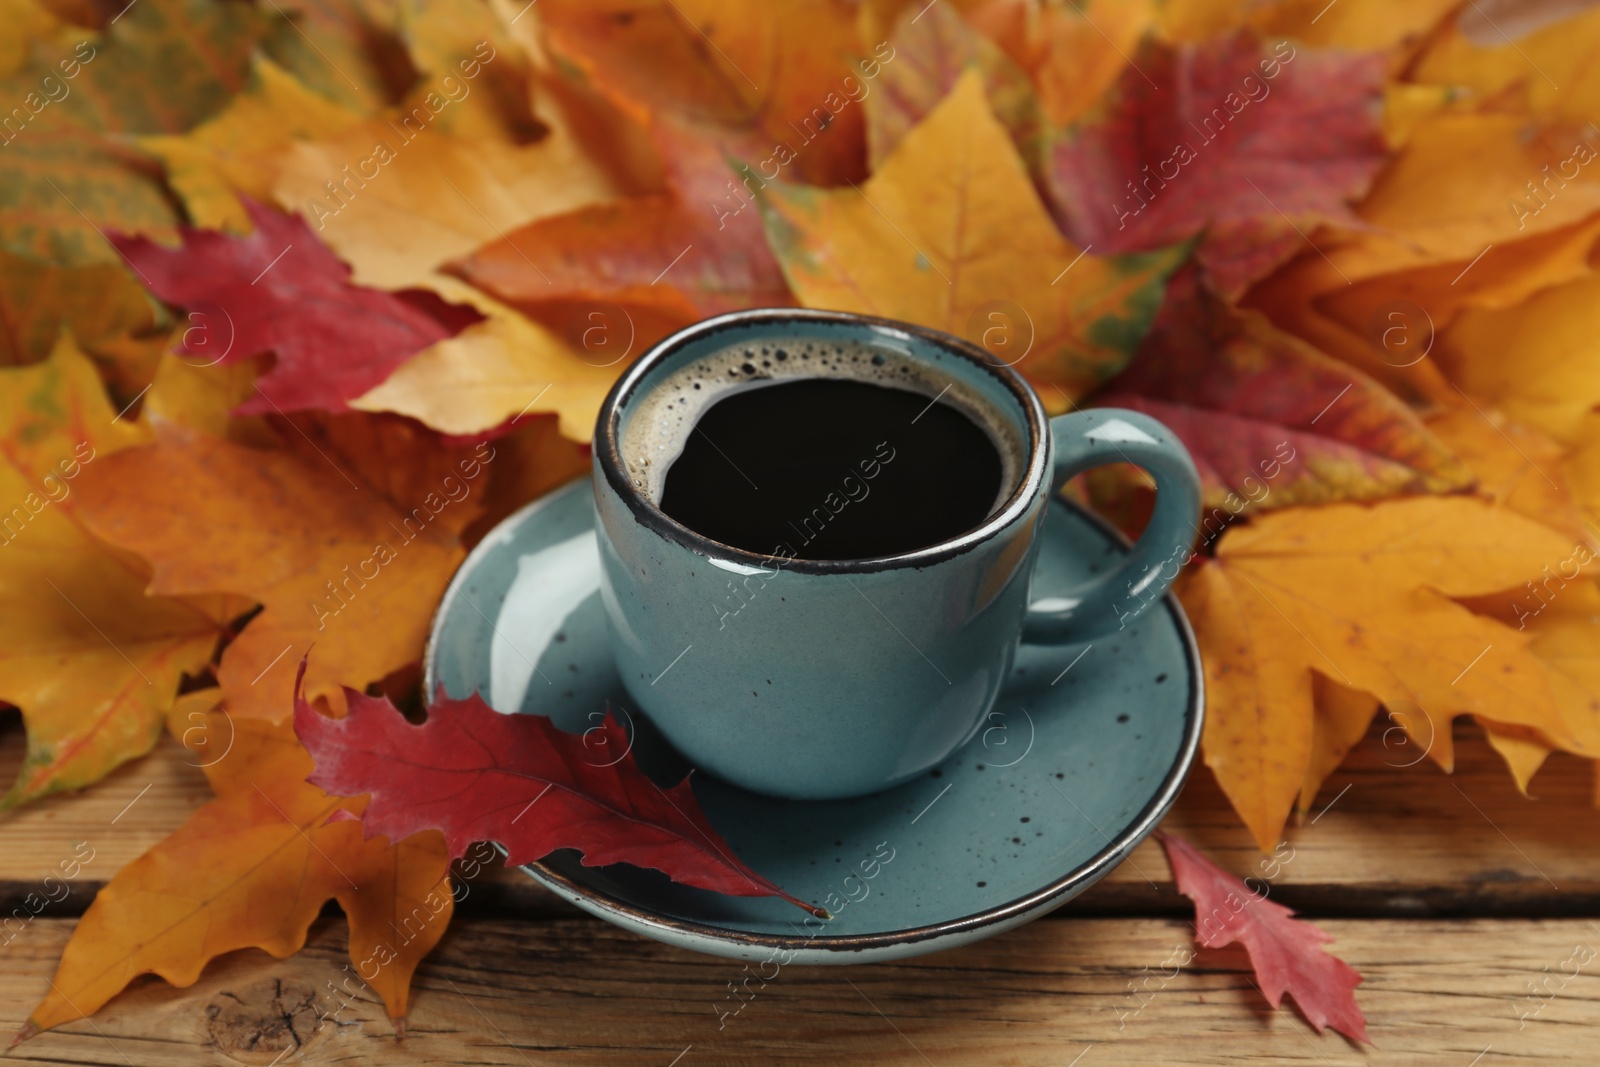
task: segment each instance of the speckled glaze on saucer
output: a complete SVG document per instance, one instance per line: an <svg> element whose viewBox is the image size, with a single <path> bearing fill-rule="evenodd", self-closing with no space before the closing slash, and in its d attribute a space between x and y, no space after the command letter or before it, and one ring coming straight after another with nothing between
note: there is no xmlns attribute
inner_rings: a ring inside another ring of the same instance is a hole
<svg viewBox="0 0 1600 1067"><path fill-rule="evenodd" d="M669 944L740 959L833 964L890 960L955 947L1014 928L1069 900L1100 879L1151 832L1177 796L1199 743L1203 700L1197 648L1179 604L1170 596L1123 631L1077 646L1022 646L988 725L973 741L923 777L874 795L833 801L774 800L698 775L694 789L711 822L745 862L796 896L827 907L834 917L823 923L778 900L729 897L673 884L657 872L625 866L587 868L565 850L524 868L534 879L591 914ZM634 727L633 755L658 782L677 780L687 767L637 713L616 675L601 602L591 483L581 478L508 517L471 553L449 586L436 615L424 661L425 685L458 698L478 690L497 711L543 713L574 733L593 727L608 704ZM1049 507L1035 582L1039 589L1062 589L1104 570L1126 550L1120 537L1087 514L1057 499Z"/></svg>

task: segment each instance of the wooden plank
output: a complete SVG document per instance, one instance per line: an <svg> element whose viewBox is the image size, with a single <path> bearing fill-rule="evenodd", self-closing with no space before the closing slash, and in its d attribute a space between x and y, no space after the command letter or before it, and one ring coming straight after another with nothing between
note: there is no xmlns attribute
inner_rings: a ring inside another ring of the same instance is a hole
<svg viewBox="0 0 1600 1067"><path fill-rule="evenodd" d="M307 951L281 962L255 951L234 954L208 968L195 987L175 991L157 979L120 997L95 1017L37 1037L9 1053L14 1061L164 1067L220 1064L474 1064L636 1067L871 1063L883 1067L1093 1067L1121 1063L1483 1066L1591 1062L1600 1012L1600 927L1587 920L1332 920L1321 924L1337 938L1337 952L1367 977L1359 995L1376 1049L1361 1052L1334 1034L1319 1037L1288 1008L1274 1012L1252 987L1242 956L1231 950L1203 953L1184 967L1171 962L1192 931L1178 920L1073 919L1035 924L979 945L900 963L843 968L787 967L739 1001L727 988L746 974L742 965L663 946L586 919L531 923L476 919L458 924L419 974L406 1038L397 1042L379 1004L344 969L342 924L321 922ZM64 920L40 920L0 958L0 1033L14 1028L47 987L47 974L71 927ZM1549 996L1529 998L1529 982L1544 984Z"/></svg>
<svg viewBox="0 0 1600 1067"><path fill-rule="evenodd" d="M1417 915L1547 916L1600 914L1600 851L1582 843L1600 839L1600 813L1591 806L1591 764L1558 755L1533 783L1534 800L1519 796L1502 763L1474 728L1463 722L1458 732L1456 774L1447 777L1427 760L1407 768L1416 750L1383 746L1383 721L1325 786L1311 820L1287 832L1293 855L1272 880L1275 898L1312 914L1356 916ZM51 798L0 819L0 916L8 913L84 841L95 851L66 900L50 905L48 915L80 913L100 883L183 821L210 794L190 755L165 738L154 752L79 795ZM1260 855L1208 772L1201 766L1166 824L1242 875L1259 871ZM1072 914L1177 915L1184 911L1158 846L1149 842L1103 883L1065 909ZM470 914L554 916L576 913L514 871L482 876L465 905ZM20 730L0 734L0 768L20 754Z"/></svg>

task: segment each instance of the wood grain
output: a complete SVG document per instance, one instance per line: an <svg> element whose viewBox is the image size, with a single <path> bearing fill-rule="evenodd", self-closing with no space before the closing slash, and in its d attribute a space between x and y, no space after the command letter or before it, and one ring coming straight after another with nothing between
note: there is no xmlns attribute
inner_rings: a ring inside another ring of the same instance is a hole
<svg viewBox="0 0 1600 1067"><path fill-rule="evenodd" d="M1600 1024L1600 958L1580 969L1573 960L1574 945L1600 949L1600 927L1586 920L1331 920L1322 924L1337 938L1336 951L1367 977L1358 993L1376 1048L1360 1052L1334 1033L1319 1037L1288 1007L1274 1012L1252 987L1242 954L1206 952L1182 969L1162 966L1192 932L1179 920L1069 919L1030 926L981 944L901 963L847 968L783 968L763 989L756 978L739 1014L727 984L744 976L743 965L658 945L589 919L536 922L477 919L458 924L421 970L406 1038L398 1042L379 1004L346 970L341 923L321 922L307 951L282 962L252 950L215 963L190 990L176 991L157 980L124 994L95 1017L34 1038L9 1053L14 1061L152 1067L228 1064L471 1064L629 1067L854 1064L915 1067L1097 1067L1108 1064L1417 1064L1492 1067L1592 1061L1594 1028ZM0 1031L15 1028L42 993L71 923L42 918L0 958ZM1545 982L1549 998L1528 998L1529 982Z"/></svg>
<svg viewBox="0 0 1600 1067"><path fill-rule="evenodd" d="M1315 916L1525 916L1600 915L1600 815L1591 804L1592 768L1584 761L1557 755L1533 782L1534 800L1519 796L1502 763L1472 725L1459 725L1456 774L1447 776L1425 759L1411 767L1416 749L1385 745L1382 720L1325 786L1308 822L1287 831L1294 857L1273 880L1275 898ZM46 912L57 917L80 913L100 883L183 821L209 794L192 755L165 738L154 753L119 770L104 783L77 796L50 798L0 820L0 915L8 914L83 840L96 850L69 897ZM1101 884L1063 910L1063 914L1123 916L1179 915L1185 911L1157 845L1148 842ZM1258 870L1261 857L1208 772L1200 767L1167 823L1241 876ZM572 916L578 913L515 872L498 871L482 877L465 903L466 913L491 916ZM20 730L0 735L0 770L20 749Z"/></svg>
<svg viewBox="0 0 1600 1067"><path fill-rule="evenodd" d="M1236 950L1204 953L1175 972L1167 963L1192 934L1164 861L1154 844L1052 919L981 944L908 962L842 969L788 967L744 1004L728 987L748 974L741 965L669 948L579 916L516 872L495 871L476 880L446 941L421 970L406 1040L398 1042L376 999L346 968L342 920L320 920L307 951L283 962L251 950L216 961L188 991L148 978L89 1019L37 1037L9 1053L18 1062L125 1065L276 1064L736 1065L865 1063L933 1067L1180 1063L1437 1064L1444 1067L1586 1061L1600 1017L1599 963L1574 964L1600 948L1600 816L1592 809L1590 766L1557 757L1522 798L1481 736L1463 726L1453 778L1402 748L1385 748L1381 723L1325 788L1311 819L1287 833L1293 853L1271 881L1273 898L1325 918L1339 954L1367 977L1358 993L1377 1049L1360 1052L1335 1035L1318 1037L1290 1010L1272 1011L1250 985L1248 966ZM100 884L208 800L204 778L179 746L168 741L84 795L46 800L0 821L0 915L6 915L84 841L95 850L65 899L10 927L0 947L0 1034L16 1029L45 990L73 923ZM1239 874L1255 871L1261 858L1202 768L1167 822ZM0 732L0 775L20 752L20 732Z"/></svg>

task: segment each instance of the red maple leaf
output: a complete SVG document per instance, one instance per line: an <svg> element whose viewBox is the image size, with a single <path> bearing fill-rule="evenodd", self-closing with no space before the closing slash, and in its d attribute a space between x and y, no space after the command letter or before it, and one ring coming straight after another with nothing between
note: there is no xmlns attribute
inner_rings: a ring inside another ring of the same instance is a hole
<svg viewBox="0 0 1600 1067"><path fill-rule="evenodd" d="M1130 365L1095 400L1100 405L1141 410L1169 426L1187 445L1200 471L1208 504L1220 505L1227 495L1272 507L1344 499L1367 500L1405 493L1457 491L1469 485L1472 477L1411 409L1366 375L1279 330L1255 312L1236 310L1200 288L1196 269L1190 264L1173 276L1153 325Z"/></svg>
<svg viewBox="0 0 1600 1067"><path fill-rule="evenodd" d="M498 841L507 851L507 864L521 865L567 847L579 851L586 866L622 863L659 870L676 882L735 896L777 896L823 918L828 913L794 898L738 860L704 815L687 778L667 790L655 784L639 768L628 750L628 735L608 712L602 724L584 735L563 732L543 715L495 713L476 693L461 701L438 696L422 725L411 725L388 700L346 690L349 713L338 721L318 713L300 694L297 682L295 731L315 760L315 771L308 780L333 795L372 797L361 818L367 835L400 840L426 828L442 831L452 858L460 858L475 841ZM603 758L610 752L625 752L620 760Z"/></svg>
<svg viewBox="0 0 1600 1067"><path fill-rule="evenodd" d="M182 247L165 247L142 237L113 233L107 235L158 298L190 313L181 351L208 364L228 364L271 350L277 363L257 381L257 394L240 406L241 415L312 409L336 411L377 385L410 356L482 318L474 311L445 303L432 293L416 291L391 292L350 284L350 269L322 243L300 217L278 213L246 199L244 203L256 227L250 236L237 237L217 231L181 228Z"/></svg>
<svg viewBox="0 0 1600 1067"><path fill-rule="evenodd" d="M1197 254L1213 287L1231 297L1306 244L1300 231L1321 222L1361 226L1347 203L1363 193L1388 156L1379 125L1385 59L1370 53L1310 52L1281 41L1269 47L1244 33L1195 45L1150 44L1124 73L1099 116L1075 128L1052 151L1049 179L1058 220L1071 239L1101 255L1146 251L1206 234Z"/></svg>
<svg viewBox="0 0 1600 1067"><path fill-rule="evenodd" d="M1354 1000L1354 988L1364 980L1358 972L1320 947L1334 938L1309 923L1292 918L1293 911L1252 891L1236 877L1221 869L1180 836L1158 831L1179 891L1196 903L1196 941L1204 948L1219 948L1237 941L1246 948L1264 997L1277 1009L1285 992L1290 993L1303 1016L1321 1033L1328 1026L1360 1043L1369 1043L1363 1014Z"/></svg>

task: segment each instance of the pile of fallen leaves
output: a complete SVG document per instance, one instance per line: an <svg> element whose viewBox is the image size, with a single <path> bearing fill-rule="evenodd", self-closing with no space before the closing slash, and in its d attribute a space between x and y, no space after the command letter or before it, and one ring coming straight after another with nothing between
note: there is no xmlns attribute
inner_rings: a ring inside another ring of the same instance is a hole
<svg viewBox="0 0 1600 1067"><path fill-rule="evenodd" d="M94 1011L140 972L187 985L215 954L248 945L290 954L329 897L349 915L353 961L388 952L371 983L401 1019L412 972L449 919L448 858L441 834L362 840L357 800L324 794L293 728L295 667L311 648L305 693L338 715L348 686L414 704L424 624L464 551L513 508L586 469L585 444L602 394L630 360L671 330L730 308L798 304L903 318L971 338L1031 379L1052 411L1109 403L1148 411L1182 435L1205 477L1207 510L1180 585L1207 664L1206 762L1264 850L1382 710L1415 753L1450 768L1454 719L1475 719L1523 787L1552 750L1600 758L1600 593L1592 577L1600 511L1600 164L1600 10L1448 0L1118 1L980 0L0 0L0 698L22 710L28 758L0 808L91 785L171 732L208 774L217 797L109 884L66 949L64 979L32 1018L42 1028ZM1131 526L1149 506L1137 475L1110 469L1074 487ZM435 918L396 951L390 925L422 909Z"/></svg>

